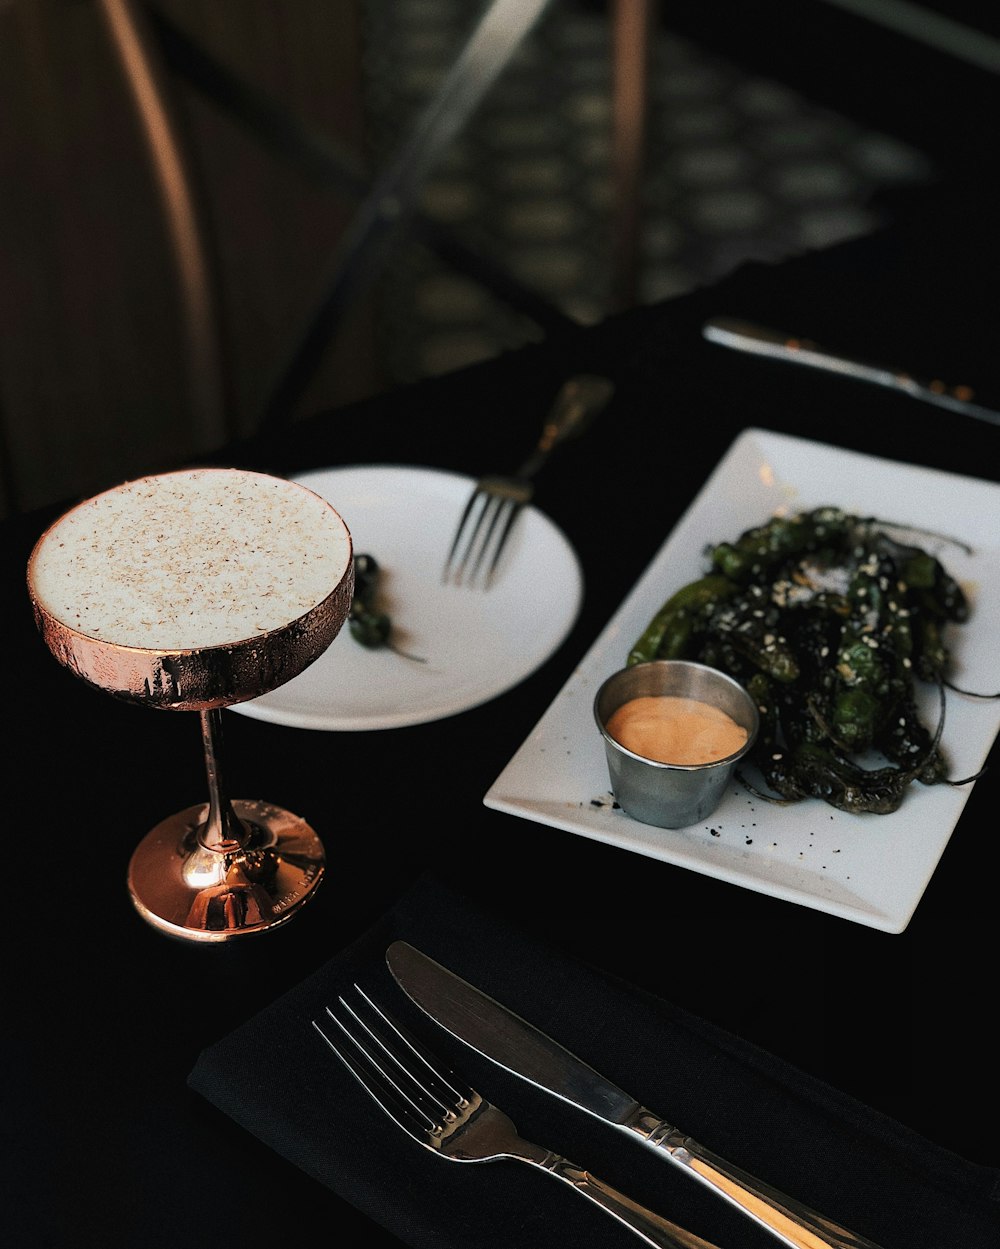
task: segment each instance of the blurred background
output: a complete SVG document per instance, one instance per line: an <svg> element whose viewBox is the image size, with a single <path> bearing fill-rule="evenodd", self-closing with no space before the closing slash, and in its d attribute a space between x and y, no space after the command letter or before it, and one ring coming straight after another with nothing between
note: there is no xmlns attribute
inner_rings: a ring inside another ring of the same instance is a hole
<svg viewBox="0 0 1000 1249"><path fill-rule="evenodd" d="M995 160L995 87L1000 65L1000 19L963 4L918 5L898 0L728 4L718 0L535 0L156 0L0 0L0 510L10 513L83 496L132 476L177 466L254 431L488 358L576 324L591 324L635 304L661 301L715 281L748 260L770 262L872 231L891 218L895 201ZM463 51L479 31L481 55Z"/></svg>

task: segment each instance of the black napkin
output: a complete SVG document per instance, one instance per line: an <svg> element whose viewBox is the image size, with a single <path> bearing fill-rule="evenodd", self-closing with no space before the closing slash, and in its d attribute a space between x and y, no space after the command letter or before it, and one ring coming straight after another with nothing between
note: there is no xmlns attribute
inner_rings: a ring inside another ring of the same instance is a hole
<svg viewBox="0 0 1000 1249"><path fill-rule="evenodd" d="M611 1184L722 1247L772 1248L776 1242L661 1156L490 1064L426 1019L398 988L385 964L385 949L393 939L405 939L538 1026L709 1149L889 1249L995 1249L1000 1241L1000 1175L970 1162L729 1033L554 950L430 876L420 879L367 933L302 983L201 1055L189 1077L189 1085L264 1142L408 1244L420 1247L575 1245L625 1249L638 1241L615 1221L539 1170L511 1162L473 1166L448 1163L415 1144L390 1122L342 1067L310 1025L355 980L513 1118L523 1135L563 1154Z"/></svg>

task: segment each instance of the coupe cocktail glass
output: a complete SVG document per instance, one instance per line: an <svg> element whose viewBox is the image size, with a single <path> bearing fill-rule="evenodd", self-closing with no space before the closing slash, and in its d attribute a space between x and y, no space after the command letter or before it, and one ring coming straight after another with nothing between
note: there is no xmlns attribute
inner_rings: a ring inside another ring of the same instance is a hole
<svg viewBox="0 0 1000 1249"><path fill-rule="evenodd" d="M199 712L208 781L208 802L173 814L146 834L130 859L128 885L134 906L149 923L170 935L197 942L215 942L273 929L298 911L320 884L326 863L322 842L303 818L259 800L230 800L225 789L222 747L222 708L262 695L298 675L330 645L349 615L354 581L352 538L344 521L330 503L304 487L283 478L232 468L198 468L143 477L87 499L56 520L37 541L27 568L28 589L39 633L57 660L89 684L120 699L151 708Z"/></svg>

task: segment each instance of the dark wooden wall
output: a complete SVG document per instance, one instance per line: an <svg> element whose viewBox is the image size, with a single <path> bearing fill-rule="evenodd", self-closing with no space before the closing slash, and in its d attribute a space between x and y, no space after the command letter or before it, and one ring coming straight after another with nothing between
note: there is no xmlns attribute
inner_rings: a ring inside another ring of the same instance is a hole
<svg viewBox="0 0 1000 1249"><path fill-rule="evenodd" d="M272 154L186 83L170 80L171 96L196 162L212 234L218 245L221 341L226 380L223 410L216 417L206 410L192 366L181 289L149 148L107 18L108 6L94 0L3 0L0 14L0 512L13 512L85 495L145 472L167 469L254 427L268 392L321 292L324 273L352 207L340 194L316 186ZM159 10L233 70L272 95L317 130L364 156L360 18L351 0L159 0ZM350 401L375 388L369 311L362 301L337 338L301 405L309 409Z"/></svg>

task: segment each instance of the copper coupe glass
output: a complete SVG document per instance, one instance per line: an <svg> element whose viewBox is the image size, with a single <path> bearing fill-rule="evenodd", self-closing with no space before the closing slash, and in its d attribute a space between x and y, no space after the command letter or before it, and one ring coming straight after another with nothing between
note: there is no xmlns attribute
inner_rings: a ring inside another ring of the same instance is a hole
<svg viewBox="0 0 1000 1249"><path fill-rule="evenodd" d="M237 469L200 468L140 478L85 500L53 523L36 543L27 568L28 590L40 634L57 660L87 683L120 699L152 708L199 712L206 763L209 800L166 818L142 839L131 858L127 882L134 905L149 923L169 935L197 942L218 942L281 925L313 895L323 876L326 857L319 837L299 815L258 800L229 800L223 783L222 708L267 693L300 673L330 645L347 618L353 593L354 568L351 533L335 509L313 491L285 479Z"/></svg>

